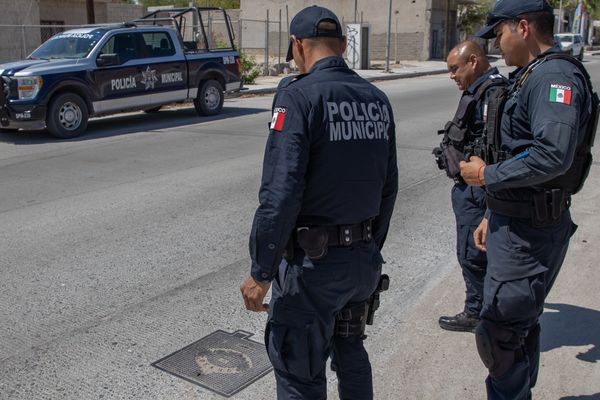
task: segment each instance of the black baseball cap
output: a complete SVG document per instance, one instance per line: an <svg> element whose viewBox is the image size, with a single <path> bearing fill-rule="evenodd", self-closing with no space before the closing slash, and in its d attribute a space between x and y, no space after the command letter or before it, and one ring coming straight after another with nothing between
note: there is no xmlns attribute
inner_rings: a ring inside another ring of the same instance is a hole
<svg viewBox="0 0 600 400"><path fill-rule="evenodd" d="M495 4L492 10L487 16L486 25L474 35L486 39L491 39L495 37L494 28L503 21L516 19L521 15L526 13L543 11L546 12L553 13L553 8L544 0L498 0Z"/></svg>
<svg viewBox="0 0 600 400"><path fill-rule="evenodd" d="M305 8L295 15L290 24L289 33L299 39L315 37L329 37L344 38L342 27L336 15L330 9L314 5L309 7ZM318 28L319 24L324 21L330 21L336 24L335 30L323 30ZM292 42L290 39L286 61L288 62L293 59Z"/></svg>

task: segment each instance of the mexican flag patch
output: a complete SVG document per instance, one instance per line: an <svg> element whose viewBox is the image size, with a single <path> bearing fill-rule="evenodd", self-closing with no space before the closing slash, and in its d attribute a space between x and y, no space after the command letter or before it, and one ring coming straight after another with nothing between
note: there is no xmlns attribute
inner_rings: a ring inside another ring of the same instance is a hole
<svg viewBox="0 0 600 400"><path fill-rule="evenodd" d="M558 84L550 84L549 101L551 102L562 103L567 105L571 105L571 93L572 95L571 87Z"/></svg>
<svg viewBox="0 0 600 400"><path fill-rule="evenodd" d="M270 129L282 132L285 119L287 109L284 107L275 107L270 127Z"/></svg>

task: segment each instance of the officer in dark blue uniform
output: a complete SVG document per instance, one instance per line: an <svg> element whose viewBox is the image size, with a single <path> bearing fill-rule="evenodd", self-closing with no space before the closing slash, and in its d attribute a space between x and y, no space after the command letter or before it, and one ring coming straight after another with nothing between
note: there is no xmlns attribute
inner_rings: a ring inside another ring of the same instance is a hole
<svg viewBox="0 0 600 400"><path fill-rule="evenodd" d="M300 11L291 22L288 60L293 58L302 74L282 81L273 102L273 113L265 154L258 208L255 215L250 238L251 274L240 287L247 309L255 311L269 311L264 341L276 374L278 399L325 399L327 391L325 368L327 359L332 356L332 368L338 376L340 399L373 398L371 366L363 343L368 301L379 284L383 260L380 252L386 237L398 188L394 119L389 101L383 93L348 68L342 57L346 44L338 18L326 8L314 6ZM268 306L262 302L272 283L272 298Z"/></svg>
<svg viewBox="0 0 600 400"><path fill-rule="evenodd" d="M543 310L544 301L556 278L565 257L569 241L576 228L569 213L570 196L581 188L591 162L590 144L593 140L591 133L595 130L597 103L587 73L581 64L558 55L559 49L553 47L553 9L543 0L505 0L497 2L488 17L487 25L478 34L485 38L496 37L495 45L501 50L507 65L519 67L512 75L512 82L499 124L499 143L488 143L494 164L486 165L479 157L472 157L470 162L461 164L461 174L467 183L477 186L486 185L489 214L475 234L475 242L487 249L488 265L484 288L484 301L476 334L477 349L489 372L486 382L488 399L529 399L537 378L540 350L539 345L540 327L538 319Z"/></svg>
<svg viewBox="0 0 600 400"><path fill-rule="evenodd" d="M485 189L465 184L460 176L459 161L465 158L465 153L473 152L478 142L483 144L484 127L488 98L495 90L506 85L506 80L501 76L496 68L492 68L484 52L476 43L467 40L459 44L448 53L447 64L451 79L457 83L459 89L463 91L455 116L440 133L444 134L443 140L439 148L433 149L438 164L455 183L452 189L452 205L456 220L457 237L456 246L458 259L466 286L466 296L463 311L453 316L442 316L439 320L440 327L447 330L473 332L478 322L482 304L484 280L487 262L485 253L474 245L473 233L483 218L487 208L485 202Z"/></svg>

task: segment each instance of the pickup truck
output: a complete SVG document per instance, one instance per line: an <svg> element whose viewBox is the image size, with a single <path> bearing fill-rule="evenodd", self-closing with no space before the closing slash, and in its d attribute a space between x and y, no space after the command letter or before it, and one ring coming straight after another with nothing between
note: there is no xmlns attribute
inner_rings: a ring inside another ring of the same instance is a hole
<svg viewBox="0 0 600 400"><path fill-rule="evenodd" d="M59 33L41 45L24 60L0 65L0 130L36 130L45 128L57 138L74 138L85 132L90 117L135 110L157 112L163 104L192 101L199 115L216 115L222 110L225 93L239 91L241 86L239 54L233 44L233 32L229 18L224 9L195 7L156 11L129 23L88 26Z"/></svg>

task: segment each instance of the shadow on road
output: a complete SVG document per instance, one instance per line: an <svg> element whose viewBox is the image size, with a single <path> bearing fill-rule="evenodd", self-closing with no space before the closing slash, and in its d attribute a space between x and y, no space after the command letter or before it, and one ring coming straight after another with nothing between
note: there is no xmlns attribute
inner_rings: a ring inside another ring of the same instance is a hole
<svg viewBox="0 0 600 400"><path fill-rule="evenodd" d="M71 139L57 139L45 130L24 132L12 131L0 131L0 142L24 145L31 144L38 144L57 141L70 142L82 141L106 137L111 137L146 131L151 131L181 127L265 112L270 110L261 108L231 107L225 106L221 113L215 116L205 117L198 116L193 107L167 109L154 113L147 114L143 112L132 114L125 114L93 119L89 121L87 131L79 137Z"/></svg>
<svg viewBox="0 0 600 400"><path fill-rule="evenodd" d="M600 311L566 304L546 303L545 310L540 319L542 327L541 347L541 351L544 352L565 346L592 346L590 349L584 352L577 354L576 358L583 361L594 363L600 361ZM591 397L571 397L574 399L595 399L600 400L600 394L596 394Z"/></svg>
<svg viewBox="0 0 600 400"><path fill-rule="evenodd" d="M562 397L558 400L600 400L600 393L596 393L596 394L586 395L572 396L568 396Z"/></svg>

